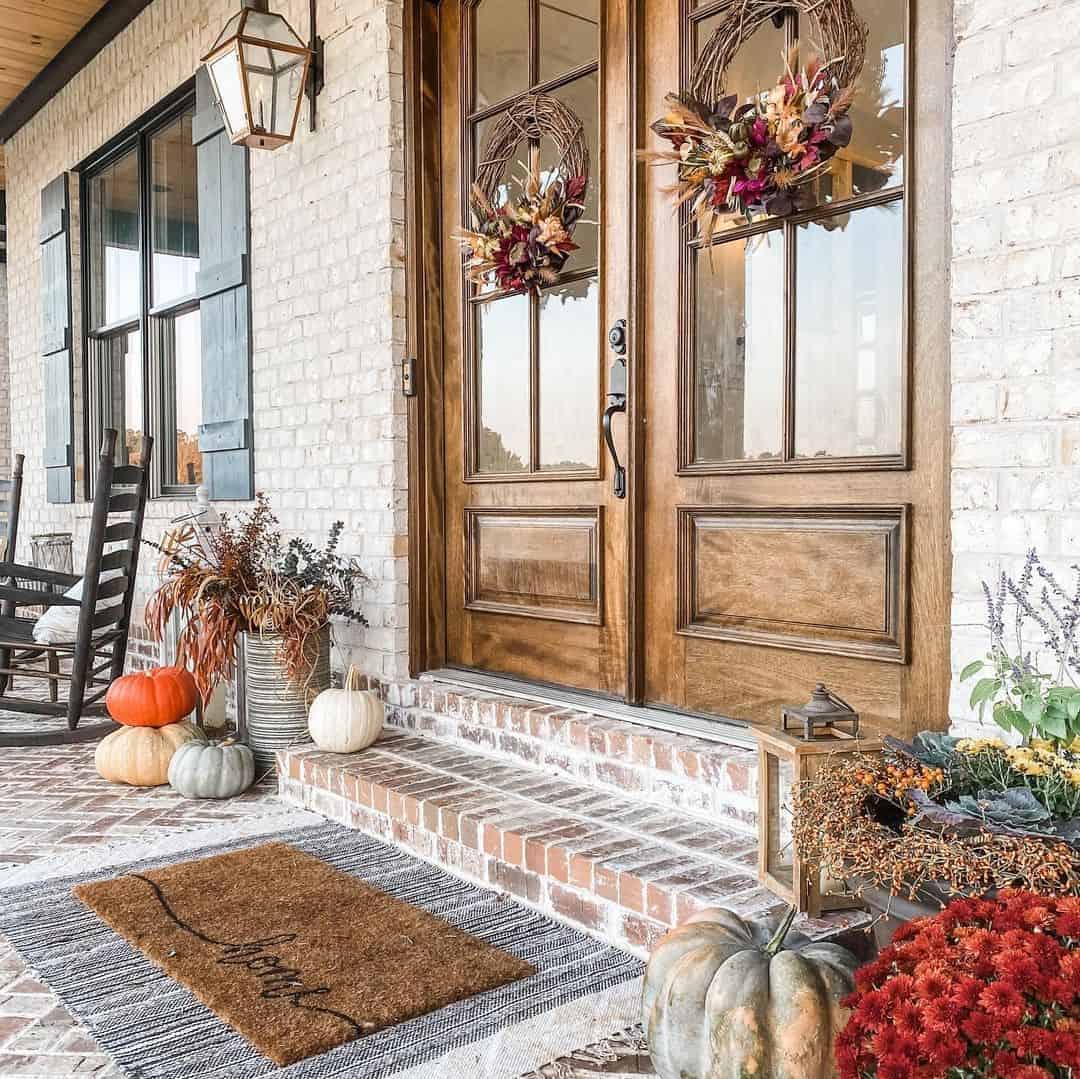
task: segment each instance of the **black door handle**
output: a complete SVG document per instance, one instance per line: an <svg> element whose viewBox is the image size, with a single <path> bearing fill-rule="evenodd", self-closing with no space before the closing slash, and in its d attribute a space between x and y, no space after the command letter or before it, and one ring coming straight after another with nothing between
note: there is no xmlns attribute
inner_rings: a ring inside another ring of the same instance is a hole
<svg viewBox="0 0 1080 1079"><path fill-rule="evenodd" d="M619 459L612 430L612 418L618 413L625 413L627 406L627 375L625 357L627 349L627 320L621 319L613 324L608 335L609 345L616 357L609 370L609 391L607 395L608 404L602 415L602 427L605 442L614 466L614 496L623 500L626 496L626 471Z"/></svg>

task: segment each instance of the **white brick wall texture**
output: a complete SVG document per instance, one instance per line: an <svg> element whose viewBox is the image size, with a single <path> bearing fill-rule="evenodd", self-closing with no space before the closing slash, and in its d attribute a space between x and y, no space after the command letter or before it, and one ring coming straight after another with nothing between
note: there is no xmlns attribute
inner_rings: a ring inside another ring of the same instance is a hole
<svg viewBox="0 0 1080 1079"><path fill-rule="evenodd" d="M256 489L268 493L286 532L320 540L337 518L345 522L342 552L357 556L371 579L363 600L370 627L340 632L344 658L387 678L407 673L406 457L405 412L394 371L404 349L402 24L400 0L319 0L319 31L326 41L326 85L318 100L317 132L309 132L305 105L293 147L251 154L254 423ZM28 456L19 557L28 557L32 532L70 530L76 534L76 567L88 526L89 506L52 506L45 504L41 436L43 409L39 344L39 256L36 238L42 186L92 153L195 73L199 59L236 7L232 0L156 0L6 144L10 270L13 309L21 313L11 326L11 438L2 440ZM147 535L158 535L183 504L155 500L148 510ZM305 38L308 31L307 3L282 0L274 5ZM143 552L141 595L153 587L153 552ZM79 297L77 249L73 295Z"/></svg>
<svg viewBox="0 0 1080 1079"><path fill-rule="evenodd" d="M7 282L6 264L0 262L0 476L8 476L12 461L10 446L10 381L8 321Z"/></svg>
<svg viewBox="0 0 1080 1079"><path fill-rule="evenodd" d="M1037 547L1053 570L1066 572L1080 557L1080 141L1080 127L1069 104L1080 94L1080 4L1073 0L955 0L955 81L952 98L952 417L953 673L986 649L981 580L1017 571L1028 548ZM971 730L974 721L966 702L971 688L953 679L952 714L957 728Z"/></svg>

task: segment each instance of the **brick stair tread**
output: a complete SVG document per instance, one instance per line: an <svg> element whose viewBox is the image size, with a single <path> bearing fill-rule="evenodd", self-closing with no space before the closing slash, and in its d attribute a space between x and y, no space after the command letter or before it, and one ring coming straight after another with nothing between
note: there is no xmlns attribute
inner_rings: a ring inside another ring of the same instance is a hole
<svg viewBox="0 0 1080 1079"><path fill-rule="evenodd" d="M357 755L338 755L303 746L281 753L284 791L293 783L308 791L321 791L394 823L392 837L445 855L454 843L473 854L472 866L490 864L496 868L474 873L532 900L542 887L567 903L576 895L575 910L591 896L640 918L652 936L707 906L722 905L749 915L783 905L756 880L757 847L753 837L681 814L676 810L619 796L609 790L433 739L387 730L375 746ZM806 928L822 932L835 930L835 917ZM304 803L318 810L318 799ZM428 837L421 845L417 833Z"/></svg>

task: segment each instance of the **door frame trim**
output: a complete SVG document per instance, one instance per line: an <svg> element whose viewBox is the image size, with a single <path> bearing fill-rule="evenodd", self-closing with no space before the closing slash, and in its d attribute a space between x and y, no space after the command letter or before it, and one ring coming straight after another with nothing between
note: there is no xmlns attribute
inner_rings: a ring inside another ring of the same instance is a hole
<svg viewBox="0 0 1080 1079"><path fill-rule="evenodd" d="M439 28L439 0L406 0L404 14L404 59L406 214L405 228L406 326L406 360L415 362L414 395L407 397L409 671L411 676L446 666L447 596L445 516L444 367L440 274L443 239L441 235ZM626 704L643 702L644 579L643 546L644 463L643 366L640 342L644 303L640 287L643 255L639 225L644 201L643 162L638 161L634 149L640 144L644 118L640 94L640 43L643 33L643 11L633 0L622 0L627 30L627 112L632 124L626 167L629 206L630 300L627 364L628 370L627 609Z"/></svg>

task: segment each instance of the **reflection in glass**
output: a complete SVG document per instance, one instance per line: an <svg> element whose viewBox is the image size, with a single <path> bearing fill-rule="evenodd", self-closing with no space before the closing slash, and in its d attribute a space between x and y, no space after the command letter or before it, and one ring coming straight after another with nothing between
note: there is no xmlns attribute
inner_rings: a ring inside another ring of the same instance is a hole
<svg viewBox="0 0 1080 1079"><path fill-rule="evenodd" d="M201 341L199 308L181 314L153 320L154 333L153 337L162 381L161 397L165 411L163 429L167 432L175 432L174 444L166 447L165 482L169 484L194 485L203 481L203 462L198 439L198 428L202 421Z"/></svg>
<svg viewBox="0 0 1080 1079"><path fill-rule="evenodd" d="M133 150L94 175L87 183L88 207L88 255L90 286L91 328L115 324L138 316L141 299L139 245L139 193L137 156Z"/></svg>
<svg viewBox="0 0 1080 1079"><path fill-rule="evenodd" d="M481 109L506 99L526 89L529 84L529 0L484 0L475 7L475 96L474 109Z"/></svg>
<svg viewBox="0 0 1080 1079"><path fill-rule="evenodd" d="M151 208L153 305L157 306L195 293L199 258L196 155L191 133L192 113L186 112L150 139L151 178Z"/></svg>
<svg viewBox="0 0 1080 1079"><path fill-rule="evenodd" d="M583 122L589 154L590 174L583 217L576 225L573 239L580 249L571 253L565 267L565 271L581 270L598 265L598 252L600 200L599 97L599 86L597 74L591 74L577 79L553 93L571 109ZM541 143L541 166L547 170L554 170L559 164L553 143L545 139Z"/></svg>
<svg viewBox="0 0 1080 1079"><path fill-rule="evenodd" d="M543 82L595 60L598 56L600 9L599 0L539 0L539 51L540 81Z"/></svg>
<svg viewBox="0 0 1080 1079"><path fill-rule="evenodd" d="M529 298L523 294L476 305L476 347L480 428L478 443L478 471L485 473L512 473L529 471L530 465L530 362Z"/></svg>
<svg viewBox="0 0 1080 1079"><path fill-rule="evenodd" d="M777 231L696 251L694 365L694 433L693 460L700 462L773 459L782 455L783 391L783 235Z"/></svg>
<svg viewBox="0 0 1080 1079"><path fill-rule="evenodd" d="M99 432L110 426L122 434L117 444L116 459L118 464L139 463L142 435L145 429L143 410L143 376L141 334L137 329L103 338L91 339L90 348L93 401L97 414L94 430Z"/></svg>
<svg viewBox="0 0 1080 1079"><path fill-rule="evenodd" d="M598 284L595 278L558 285L543 292L540 301L539 409L540 470L591 470L597 467L598 377Z"/></svg>
<svg viewBox="0 0 1080 1079"><path fill-rule="evenodd" d="M895 454L901 451L903 302L903 208L900 200L798 229L795 421L795 453L798 458Z"/></svg>

